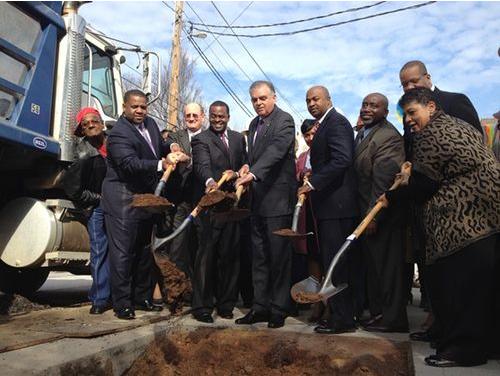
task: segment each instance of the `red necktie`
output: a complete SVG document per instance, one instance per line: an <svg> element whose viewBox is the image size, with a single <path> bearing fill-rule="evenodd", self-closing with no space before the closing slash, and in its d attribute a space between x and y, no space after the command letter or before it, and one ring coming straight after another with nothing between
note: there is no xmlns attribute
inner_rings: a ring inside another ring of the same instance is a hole
<svg viewBox="0 0 500 376"><path fill-rule="evenodd" d="M229 147L226 137L224 133L222 133L221 132L220 137L227 150L229 151Z"/></svg>

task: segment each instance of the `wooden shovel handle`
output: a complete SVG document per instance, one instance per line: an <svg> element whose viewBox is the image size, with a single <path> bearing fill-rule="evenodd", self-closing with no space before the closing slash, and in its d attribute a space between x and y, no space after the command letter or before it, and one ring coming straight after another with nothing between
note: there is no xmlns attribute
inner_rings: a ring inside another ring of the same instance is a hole
<svg viewBox="0 0 500 376"><path fill-rule="evenodd" d="M160 180L161 180L165 182L169 179L169 177L172 172L174 168L174 165L168 165L167 169L165 171L162 176Z"/></svg>
<svg viewBox="0 0 500 376"><path fill-rule="evenodd" d="M378 202L370 211L354 231L353 234L358 238L364 231L368 225L375 217L378 213L383 207L383 202ZM401 172L409 173L411 170L411 162L405 162L401 167ZM392 185L389 190L393 190L399 187L402 181L401 177L397 177Z"/></svg>
<svg viewBox="0 0 500 376"><path fill-rule="evenodd" d="M244 188L246 188L242 185L241 185L237 188L236 192L236 196L237 200L236 202L239 202L242 194L243 194Z"/></svg>
<svg viewBox="0 0 500 376"><path fill-rule="evenodd" d="M297 205L303 206L301 205L303 205L306 198L306 195L304 194L300 194L298 198L298 200Z"/></svg>

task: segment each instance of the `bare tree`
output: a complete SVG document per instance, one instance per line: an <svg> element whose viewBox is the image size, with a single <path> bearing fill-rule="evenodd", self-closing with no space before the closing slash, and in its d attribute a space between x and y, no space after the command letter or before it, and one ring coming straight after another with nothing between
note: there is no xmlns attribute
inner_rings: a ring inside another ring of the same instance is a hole
<svg viewBox="0 0 500 376"><path fill-rule="evenodd" d="M183 51L181 56L179 84L179 105L177 109L177 124L167 124L167 111L169 104L169 87L170 67L164 64L161 75L161 90L159 99L151 104L148 110L149 114L156 119L160 129L177 127L177 129L183 129L185 126L182 120L182 114L184 105L191 102L196 102L203 106L203 102L202 91L198 84L194 81L194 74L196 65L194 61L187 56L186 52ZM141 77L124 72L123 77L125 91L126 90L141 88ZM158 76L153 76L153 93L158 86Z"/></svg>

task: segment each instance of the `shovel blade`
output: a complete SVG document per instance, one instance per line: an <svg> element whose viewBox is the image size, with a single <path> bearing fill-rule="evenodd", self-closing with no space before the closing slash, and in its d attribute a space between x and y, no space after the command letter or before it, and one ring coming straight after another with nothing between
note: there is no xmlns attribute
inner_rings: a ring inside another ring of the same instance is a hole
<svg viewBox="0 0 500 376"><path fill-rule="evenodd" d="M309 277L293 285L291 289L291 296L296 302L305 304L309 303L313 303L322 300L318 293L320 289L320 284L318 280L313 276L309 276Z"/></svg>
<svg viewBox="0 0 500 376"><path fill-rule="evenodd" d="M345 283L339 284L338 286L334 286L334 285L330 283L319 291L318 294L322 296L322 300L326 302L328 299L346 289L349 286Z"/></svg>

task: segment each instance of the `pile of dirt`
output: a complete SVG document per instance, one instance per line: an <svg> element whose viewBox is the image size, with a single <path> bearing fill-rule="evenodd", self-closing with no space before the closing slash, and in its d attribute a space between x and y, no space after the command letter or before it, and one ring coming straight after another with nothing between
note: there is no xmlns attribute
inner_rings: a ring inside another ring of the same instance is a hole
<svg viewBox="0 0 500 376"><path fill-rule="evenodd" d="M339 336L321 336L306 334L269 331L254 331L208 328L200 328L191 332L179 332L158 338L148 346L143 355L136 359L126 374L132 376L148 374L163 375L290 375L327 375L382 376L391 375L398 376L413 375L414 371L411 359L411 349L407 343L396 343L381 339L367 339Z"/></svg>
<svg viewBox="0 0 500 376"><path fill-rule="evenodd" d="M292 299L298 303L303 304L313 303L321 301L323 298L323 296L317 293L308 292L304 291L293 291L292 289Z"/></svg>
<svg viewBox="0 0 500 376"><path fill-rule="evenodd" d="M164 298L169 308L170 312L174 315L181 314L186 296L192 293L192 287L189 279L184 272L177 268L177 266L166 256L155 255L155 261L162 275L163 284L162 289Z"/></svg>
<svg viewBox="0 0 500 376"><path fill-rule="evenodd" d="M305 238L309 235L307 234L301 234L296 232L291 229L279 229L281 230L277 230L273 231L273 234L280 236L286 237L301 238Z"/></svg>
<svg viewBox="0 0 500 376"><path fill-rule="evenodd" d="M28 313L28 312L46 309L51 307L49 305L45 305L39 304L32 302L24 296L19 295L1 294L0 292L0 315L14 315Z"/></svg>
<svg viewBox="0 0 500 376"><path fill-rule="evenodd" d="M207 208L219 203L223 200L225 199L225 192L218 190L216 190L204 195L200 200L199 204L198 205L203 208Z"/></svg>
<svg viewBox="0 0 500 376"><path fill-rule="evenodd" d="M133 200L131 206L136 207L142 208L151 211L162 211L173 205L166 198L152 194L148 193L146 194L138 194L134 195Z"/></svg>

